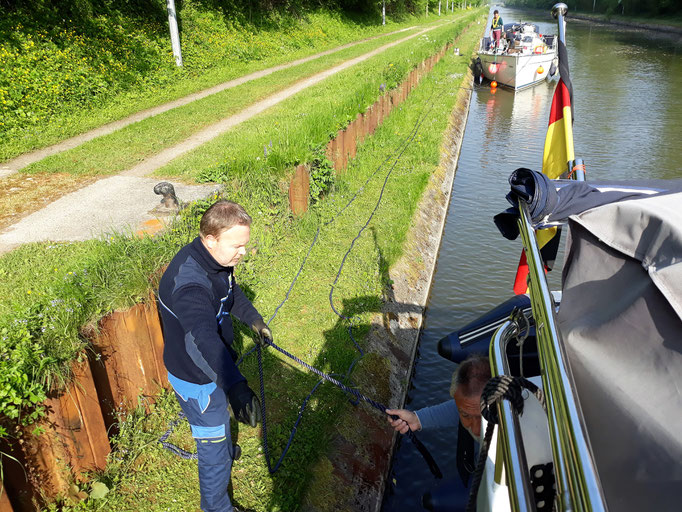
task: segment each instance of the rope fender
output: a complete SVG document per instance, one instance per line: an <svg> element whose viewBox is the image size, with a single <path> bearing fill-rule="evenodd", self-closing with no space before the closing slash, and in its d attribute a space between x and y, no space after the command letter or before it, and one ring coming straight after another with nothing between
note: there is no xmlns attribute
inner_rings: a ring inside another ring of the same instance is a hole
<svg viewBox="0 0 682 512"><path fill-rule="evenodd" d="M543 391L525 377L514 377L506 375L501 375L490 379L484 388L481 397L480 406L482 415L488 422L472 481L466 508L466 512L474 512L476 508L477 495L481 481L494 428L499 421L497 403L507 399L511 404L513 411L520 416L523 414L524 405L523 390L526 389L534 395L546 413L546 405Z"/></svg>

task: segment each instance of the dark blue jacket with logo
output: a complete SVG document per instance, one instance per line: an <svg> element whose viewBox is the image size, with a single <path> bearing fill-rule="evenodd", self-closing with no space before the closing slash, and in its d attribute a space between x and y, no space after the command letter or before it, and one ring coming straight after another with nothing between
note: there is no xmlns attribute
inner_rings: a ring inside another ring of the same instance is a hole
<svg viewBox="0 0 682 512"><path fill-rule="evenodd" d="M232 348L233 338L232 314L249 326L262 317L244 294L235 281L232 267L223 267L212 257L198 237L181 249L171 262L161 278L159 289L164 340L164 362L168 371L174 376L185 381L198 384L214 382L226 392L237 382L246 380L236 366L237 352Z"/></svg>

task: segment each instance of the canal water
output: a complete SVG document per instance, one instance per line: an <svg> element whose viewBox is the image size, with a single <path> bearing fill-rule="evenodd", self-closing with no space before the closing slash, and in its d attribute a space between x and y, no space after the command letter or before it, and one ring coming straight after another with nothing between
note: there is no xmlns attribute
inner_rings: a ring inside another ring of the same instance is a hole
<svg viewBox="0 0 682 512"><path fill-rule="evenodd" d="M492 92L487 85L475 87L453 188L452 196L406 407L413 410L447 400L451 375L456 366L437 354L437 341L510 297L521 248L520 241L506 241L496 230L491 218L508 206L504 198L508 188L507 178L518 166L540 170L544 140L554 86L552 81L515 93L502 89ZM682 166L678 150L682 120L682 46L679 38L572 21L568 18L567 45L574 94L574 135L576 156L585 159L588 179L682 178ZM382 508L384 512L421 511L421 495L438 484L412 443L398 439ZM446 475L456 475L455 459L457 427L420 433L420 437ZM505 22L530 21L537 23L542 33L557 33L556 24L549 15L539 18L512 9L498 8ZM559 272L550 273L550 285L556 289L560 283Z"/></svg>

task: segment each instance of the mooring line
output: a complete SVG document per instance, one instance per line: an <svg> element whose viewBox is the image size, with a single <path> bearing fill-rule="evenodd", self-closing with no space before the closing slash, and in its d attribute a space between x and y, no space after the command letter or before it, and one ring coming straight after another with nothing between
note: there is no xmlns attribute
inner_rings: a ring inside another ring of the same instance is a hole
<svg viewBox="0 0 682 512"><path fill-rule="evenodd" d="M350 200L348 204L324 225L328 225L334 220L355 200L359 193L387 162L394 158L395 160L384 180L378 200L372 212L365 223L351 243L343 258L330 292L330 307L339 318L349 320L349 335L359 355L351 364L347 370L343 380L347 380L354 367L365 354L352 333L353 322L351 318L339 313L334 306L333 301L334 288L340 277L347 258L355 244L371 221L381 202L389 178L405 151L413 141L421 126L433 108L433 103L429 101L436 93L435 88L427 100L429 107L424 113L419 115L415 125L391 156L385 159ZM340 388L346 393L356 398L355 405L362 400L383 413L386 411L386 406L377 402L310 365L269 341L271 346L317 375L321 378L304 401L290 435L286 446L275 466L271 465L267 432L266 408L265 399L261 348L258 344L249 351L257 350L258 358L260 385L262 425L264 450L269 471L272 475L278 470L292 442L306 406L311 397L323 381L328 381ZM425 459L432 472L437 478L441 478L442 474L435 461L423 444L419 440L411 430L408 435ZM317 232L306 256L294 280L298 278L313 247L317 240L320 228L318 224ZM288 293L283 302L278 307L276 311L281 307L288 297ZM267 324L274 318L274 314Z"/></svg>
<svg viewBox="0 0 682 512"><path fill-rule="evenodd" d="M400 143L397 149L379 165L343 208L328 221L322 224L319 220L315 236L284 298L277 307L267 323L268 326L277 315L282 306L286 303L319 237L320 225L326 227L339 217L352 203L364 189L369 182L390 160L395 159L385 178L377 201L369 217L356 236L344 256L330 291L329 298L331 308L340 319L349 321L349 335L359 355L350 365L342 379L347 381L355 365L366 355L352 334L353 319L340 313L333 304L333 294L348 256L353 249L355 244L371 221L381 203L390 176L406 150L414 140L420 128L435 105L430 100L437 92L435 88L427 99L429 107L424 113L419 115L415 124L408 134ZM266 408L261 345L256 345L240 357L236 364L240 365L248 355L257 350L260 386L263 439L264 451L269 472L273 474L278 470L292 443L306 407L311 397L324 381L332 383L349 395L355 397L354 405L363 401L385 414L387 407L373 400L338 380L339 374L327 374L303 361L272 342L265 342L269 345L314 373L321 378L303 401L286 445L274 468L270 459L267 431ZM406 435L411 439L428 464L431 471L437 478L441 478L442 474L435 461L426 448L411 430ZM182 417L172 423L169 429L159 441L166 448L184 458L196 458L196 454L185 451L166 441ZM446 89L446 84L437 91Z"/></svg>

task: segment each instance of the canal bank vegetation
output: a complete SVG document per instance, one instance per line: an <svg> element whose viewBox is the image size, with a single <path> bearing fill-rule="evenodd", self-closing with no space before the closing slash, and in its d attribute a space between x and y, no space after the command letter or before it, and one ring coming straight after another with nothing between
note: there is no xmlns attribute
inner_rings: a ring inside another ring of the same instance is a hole
<svg viewBox="0 0 682 512"><path fill-rule="evenodd" d="M344 372L358 355L348 336L349 320L336 316L329 304L329 290L348 248L381 197L375 216L347 259L331 300L344 317L352 318L354 336L362 346L372 318L380 310L385 289L390 285L386 272L399 258L419 198L440 157L442 138L450 113L469 66L469 56L480 35L476 29L463 32L466 25L482 13L476 10L458 25L450 25L449 40L464 33L458 42L462 55L447 54L359 150L348 171L332 179L320 171L317 192L324 195L302 219L292 218L281 182L284 171L271 172L272 165L228 173L223 196L243 203L254 219L251 247L237 277L260 311L268 318L284 297L319 228L319 237L290 297L271 325L277 344L326 372ZM0 335L0 407L5 415L0 437L10 438L16 433L7 426L13 422L30 423L38 417L48 389L69 379L69 361L89 355L88 343L80 330L108 312L146 299L158 283L159 271L180 247L196 235L199 216L215 197L190 205L167 230L152 238L115 233L98 240L68 244L29 244L0 257ZM155 440L178 411L172 395L162 396L155 407L156 414L147 415L145 407L122 420L118 442L106 472L96 477L112 491L104 498L74 504L90 483L76 484L74 496L57 505L82 510L187 510L199 503L195 463L178 459L158 447ZM324 458L333 434L335 418L350 406L339 390L325 385L313 396L285 465L271 478L264 463L259 429L241 427L238 436L245 455L234 467L234 498L245 508L256 510L297 510L312 487L322 493L333 493L336 483ZM269 350L264 363L272 455L276 458L283 449L301 403L318 380ZM254 355L247 358L241 368L255 388L258 372ZM386 364L370 354L358 364L358 371L376 371ZM248 329L239 330L237 346L243 352L252 346ZM182 426L174 441L190 448L189 430ZM298 105L294 102L278 116L296 118ZM264 116L254 131L269 129L272 120ZM260 141L244 151L255 154L265 149ZM214 173L222 167L208 165L194 170ZM405 144L399 160L385 162ZM380 401L387 397L378 384L375 398ZM406 65L394 77L393 85L410 67Z"/></svg>
<svg viewBox="0 0 682 512"><path fill-rule="evenodd" d="M657 22L663 24L682 26L682 1L676 0L572 0L567 3L570 13L593 14L598 16L602 15L609 19L620 19L634 21ZM507 0L504 4L510 7L527 7L541 9L548 11L558 2L545 0Z"/></svg>
<svg viewBox="0 0 682 512"><path fill-rule="evenodd" d="M332 0L321 2L258 1L207 2L200 0L177 1L184 66L177 68L170 46L165 0L124 1L102 0L68 0L57 2L3 0L0 4L0 162L30 150L46 146L109 122L246 74L350 42L435 19L434 15L425 20L424 1L391 0L387 2L387 24L382 26L377 2Z"/></svg>
<svg viewBox="0 0 682 512"><path fill-rule="evenodd" d="M446 24L388 50L366 61L327 79L321 84L303 91L264 114L269 120L264 122L262 115L244 123L231 132L231 138L224 136L194 151L202 157L186 157L171 165L167 174L182 174L191 179L202 181L219 181L227 172L227 167L251 170L263 168L280 171L298 162L310 160L310 148L328 141L329 135L346 126L358 112L362 112L385 90L394 88L413 67L442 47L453 32L458 30L462 22L455 21L467 15L460 12ZM304 78L408 35L404 32L364 43L332 55L260 78L144 120L71 149L43 159L23 169L23 173L44 174L60 172L83 176L102 176L122 172L149 156L184 140L193 134ZM213 169L216 159L228 153L236 164L219 163L220 170Z"/></svg>

